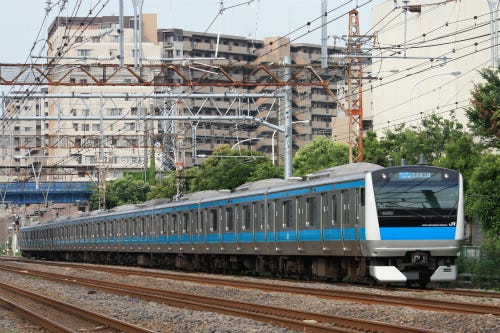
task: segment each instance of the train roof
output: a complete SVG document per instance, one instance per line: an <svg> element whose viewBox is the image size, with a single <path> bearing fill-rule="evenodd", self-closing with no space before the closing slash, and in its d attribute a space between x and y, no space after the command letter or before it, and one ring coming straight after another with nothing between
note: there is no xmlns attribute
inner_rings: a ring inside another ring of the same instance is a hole
<svg viewBox="0 0 500 333"><path fill-rule="evenodd" d="M348 175L355 174L370 172L376 170L383 169L383 167L377 164L362 162L354 163L332 167L327 169L323 170L307 175L307 180L315 180L328 177L331 178Z"/></svg>
<svg viewBox="0 0 500 333"><path fill-rule="evenodd" d="M243 184L237 187L233 192L240 192L249 191L266 188L272 188L274 187L288 185L288 184L300 182L302 179L299 177L292 177L287 180L279 178L273 178L260 180Z"/></svg>

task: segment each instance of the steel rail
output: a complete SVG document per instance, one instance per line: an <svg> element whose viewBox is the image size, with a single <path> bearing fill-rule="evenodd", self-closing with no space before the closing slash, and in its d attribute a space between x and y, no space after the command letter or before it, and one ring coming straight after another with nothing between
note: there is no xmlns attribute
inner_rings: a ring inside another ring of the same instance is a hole
<svg viewBox="0 0 500 333"><path fill-rule="evenodd" d="M72 276L70 280L67 275L39 271L31 269L24 269L0 265L1 269L20 274L27 274L41 277L66 284L75 284L126 296L131 296L150 301L167 304L171 306L188 308L196 310L217 312L222 314L243 317L276 325L306 332L376 332L399 333L434 333L425 329L403 327L396 325L374 321L288 309L223 299L214 297L210 297L170 291L120 283L117 283ZM337 325L335 327L325 325Z"/></svg>
<svg viewBox="0 0 500 333"><path fill-rule="evenodd" d="M368 304L400 305L419 309L423 310L452 312L466 314L491 314L496 316L500 316L500 307L495 305L467 303L435 299L426 299L419 297L415 297L399 295L395 296L384 294L376 294L365 292L317 289L306 287L279 285L248 281L238 281L204 276L198 277L191 275L183 275L165 272L141 271L130 269L82 264L62 263L51 262L50 265L60 265L67 267L83 268L83 266L89 269L110 273L143 276L172 279L212 285L222 285L245 289L255 289L272 292L283 292L328 298L338 299Z"/></svg>
<svg viewBox="0 0 500 333"><path fill-rule="evenodd" d="M19 295L26 298L46 305L59 311L66 313L70 313L71 315L93 323L99 323L120 332L137 333L154 333L154 331L107 316L78 307L72 305L66 302L59 301L4 283L0 282L0 288ZM11 301L2 298L1 302L7 305L9 309L14 309L31 321L45 328L54 332L75 332L74 328L67 327L61 324L56 321L38 314L35 312Z"/></svg>

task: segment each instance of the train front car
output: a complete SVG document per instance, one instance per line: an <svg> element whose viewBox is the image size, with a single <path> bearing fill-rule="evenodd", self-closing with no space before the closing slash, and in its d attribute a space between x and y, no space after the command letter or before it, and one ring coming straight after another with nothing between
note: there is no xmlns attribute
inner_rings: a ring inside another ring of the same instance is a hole
<svg viewBox="0 0 500 333"><path fill-rule="evenodd" d="M464 235L463 186L463 178L458 172L448 169L420 165L392 167L371 172L367 178L366 251L370 261L370 275L381 283L402 282L408 285L416 283L423 287L429 282L452 281L456 279L457 271L455 263Z"/></svg>

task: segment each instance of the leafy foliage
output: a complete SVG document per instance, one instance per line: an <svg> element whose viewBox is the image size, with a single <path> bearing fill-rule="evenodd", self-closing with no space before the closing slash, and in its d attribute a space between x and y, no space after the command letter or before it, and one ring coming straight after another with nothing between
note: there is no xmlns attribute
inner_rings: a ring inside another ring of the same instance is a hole
<svg viewBox="0 0 500 333"><path fill-rule="evenodd" d="M426 162L438 166L455 169L466 176L470 175L478 160L481 147L473 142L472 136L466 132L461 124L457 122L455 118L448 120L432 115L422 120L421 127L409 129L401 126L392 131L385 132L385 137L378 140L375 133L369 133L365 140L364 153L365 161L387 166L389 156L397 165L403 158L407 164L417 164L422 153Z"/></svg>
<svg viewBox="0 0 500 333"><path fill-rule="evenodd" d="M293 165L293 175L303 177L311 173L327 168L348 163L349 159L349 148L347 144L343 142L335 142L325 137L319 136L314 141L299 149L292 163Z"/></svg>
<svg viewBox="0 0 500 333"><path fill-rule="evenodd" d="M157 199L162 198L173 198L177 194L176 177L176 171L170 171L161 181L158 185L152 186L151 191L147 195L147 200Z"/></svg>
<svg viewBox="0 0 500 333"><path fill-rule="evenodd" d="M237 187L247 182L262 179L268 178L268 176L282 175L282 171L278 168L272 165L270 160L258 152L247 150L236 151L231 149L228 145L223 145L213 150L213 157L209 157L201 166L189 170L188 173L191 179L189 183L189 192L216 189L228 189L233 190Z"/></svg>
<svg viewBox="0 0 500 333"><path fill-rule="evenodd" d="M135 175L131 175L129 174L120 179L114 180L107 182L105 197L105 203L107 210L120 205L135 203L140 203L146 201L147 194L150 190L150 185L146 184L143 180L138 180ZM91 197L91 209L98 209L98 193L95 191Z"/></svg>
<svg viewBox="0 0 500 333"><path fill-rule="evenodd" d="M500 79L499 77L500 69L495 70L489 69L484 69L479 73L486 82L482 84L476 84L472 93L471 107L467 109L467 115L469 119L471 128L475 134L481 137L491 146L499 148L500 128Z"/></svg>
<svg viewBox="0 0 500 333"><path fill-rule="evenodd" d="M364 153L365 161L384 165L388 164L387 158L390 157L397 164L404 159L407 164L417 164L422 154L427 162L436 165L440 165L440 160L444 158L454 158L447 151L447 147L458 142L473 144L470 135L465 132L462 125L453 118L449 120L441 118L435 115L432 115L423 119L420 128L407 128L403 125L398 127L393 131L389 130L385 132L385 136L377 142L376 134L370 133L365 140ZM448 161L449 165L453 164Z"/></svg>
<svg viewBox="0 0 500 333"><path fill-rule="evenodd" d="M468 206L473 215L480 219L488 237L496 240L500 240L500 207L499 203L500 199L499 191L500 187L500 155L487 154L483 156L474 170L470 182Z"/></svg>
<svg viewBox="0 0 500 333"><path fill-rule="evenodd" d="M472 280L473 284L479 287L494 288L499 289L498 282L500 279L500 240L498 239L491 239L481 246L480 251L480 257L474 263L472 268L473 278Z"/></svg>

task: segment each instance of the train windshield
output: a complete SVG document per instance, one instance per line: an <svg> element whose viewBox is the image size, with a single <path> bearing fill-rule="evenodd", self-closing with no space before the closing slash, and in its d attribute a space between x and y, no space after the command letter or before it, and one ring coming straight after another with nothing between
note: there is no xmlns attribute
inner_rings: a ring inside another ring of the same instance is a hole
<svg viewBox="0 0 500 333"><path fill-rule="evenodd" d="M459 197L459 175L455 171L437 168L421 166L390 168L373 172L374 192L380 226L408 226L443 225L452 226L456 221L457 209Z"/></svg>

